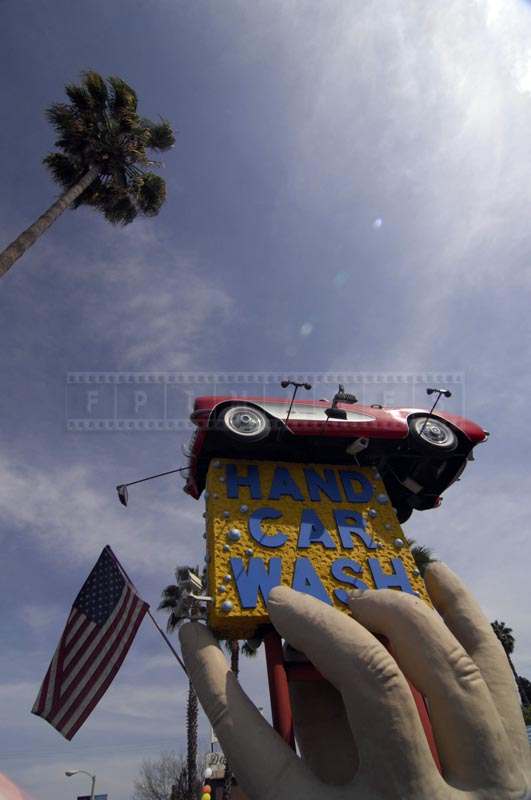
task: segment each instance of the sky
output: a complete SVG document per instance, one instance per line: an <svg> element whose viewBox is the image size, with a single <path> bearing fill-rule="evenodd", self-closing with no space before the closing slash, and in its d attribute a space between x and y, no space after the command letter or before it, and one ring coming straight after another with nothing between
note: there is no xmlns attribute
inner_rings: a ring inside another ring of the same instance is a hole
<svg viewBox="0 0 531 800"><path fill-rule="evenodd" d="M430 547L466 580L490 619L504 620L516 633L515 666L531 679L531 639L528 535L531 506L528 421L531 254L529 136L531 125L531 5L521 0L451 0L419 4L413 0L329 0L321 5L307 0L41 0L2 0L0 29L4 115L0 149L3 189L0 199L0 245L7 244L58 196L40 160L53 148L53 134L42 113L85 68L124 78L138 93L141 114L168 118L177 131L175 148L162 156L168 199L158 217L115 229L88 208L66 213L0 283L1 389L0 511L2 612L0 624L0 771L29 798L74 798L89 791L88 777L65 778L64 769L85 769L97 775L96 791L116 800L129 799L141 760L168 750L183 752L186 679L150 621L144 622L119 676L71 744L30 711L73 600L104 545L110 544L154 610L176 564L203 561L203 504L183 494L179 478L169 477L133 488L127 510L117 503L114 485L183 465L190 400L197 394L266 387L277 397L279 376L307 375L329 397L339 376L346 376L347 390L361 385L367 402L427 404L421 393L432 380L446 381L455 394L444 407L479 422L493 434L436 511L416 512L404 528L407 535ZM267 715L268 703L263 654L243 664L242 684ZM111 417L134 422L130 427L89 427L96 413ZM164 390L175 425L149 428L150 420L160 420ZM208 725L201 717L201 749L207 749ZM107 376L121 376L116 397ZM88 393L100 391L90 411Z"/></svg>

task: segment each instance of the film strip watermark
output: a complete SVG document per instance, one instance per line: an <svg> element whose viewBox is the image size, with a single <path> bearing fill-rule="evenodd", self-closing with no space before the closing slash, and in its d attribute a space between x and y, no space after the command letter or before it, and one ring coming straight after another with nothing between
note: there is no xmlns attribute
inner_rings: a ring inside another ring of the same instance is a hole
<svg viewBox="0 0 531 800"><path fill-rule="evenodd" d="M344 371L287 373L270 371L186 372L135 372L131 371L103 372L76 371L67 373L65 404L67 430L74 432L140 432L192 431L195 427L189 419L197 396L259 401L268 398L290 398L292 389L281 388L280 381L289 380L311 384L311 390L301 389L296 399L331 401L340 384L363 405L380 405L384 407L425 409L432 406L425 390L432 387L449 389L452 394L450 399L442 398L438 408L466 417L465 388L465 373L442 371L408 372L364 372Z"/></svg>

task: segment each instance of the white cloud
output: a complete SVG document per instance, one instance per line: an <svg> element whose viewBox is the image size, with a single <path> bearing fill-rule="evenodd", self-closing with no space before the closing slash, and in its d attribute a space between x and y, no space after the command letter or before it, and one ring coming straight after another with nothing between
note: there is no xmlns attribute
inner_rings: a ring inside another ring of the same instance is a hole
<svg viewBox="0 0 531 800"><path fill-rule="evenodd" d="M75 282L72 278L73 248L58 238L46 239L38 244L40 263L46 263L54 280L69 285L69 307L79 310L78 324L95 343L100 342L107 350L107 364L116 364L123 368L140 370L157 369L181 369L202 364L219 344L219 338L234 309L234 300L214 264L205 264L199 255L180 249L149 221L136 221L127 229L115 229L88 211L79 210L86 217L100 248L96 253L75 252L76 267ZM71 368L83 370L87 365L77 364Z"/></svg>
<svg viewBox="0 0 531 800"><path fill-rule="evenodd" d="M180 729L184 726L187 689L186 682L179 675L179 683L176 679L175 691L170 692L168 685L158 685L160 686L117 683L108 694L105 703L105 711L109 714L122 716L125 725L132 725L132 718L143 720L142 726L148 725L149 729L155 732L160 729L160 725L170 723Z"/></svg>
<svg viewBox="0 0 531 800"><path fill-rule="evenodd" d="M528 521L531 515L531 498L523 489L524 478L519 468L486 474L475 464L465 470L462 481L449 488L444 497L443 505L440 510L415 512L404 528L408 536L432 548L436 557L446 562L466 583L490 620L504 620L513 630L516 637L515 664L525 676L531 677L531 626L529 618L529 594Z"/></svg>
<svg viewBox="0 0 531 800"><path fill-rule="evenodd" d="M44 632L64 617L64 610L55 605L25 604L20 607L19 612L23 622L35 632L40 634Z"/></svg>
<svg viewBox="0 0 531 800"><path fill-rule="evenodd" d="M146 573L168 572L168 553L170 553L170 567L180 561L187 562L193 556L201 561L203 547L201 518L189 509L180 507L177 497L159 501L156 506L156 521L153 509L136 509L133 517L117 502L113 493L104 494L95 487L95 473L93 468L79 464L68 467L52 466L45 470L12 461L3 456L0 460L0 509L5 527L23 531L25 537L32 540L46 558L58 564L90 564L104 544L110 543L119 558L123 554L127 564ZM190 537L176 536L176 531L197 532ZM147 560L145 543L149 540L150 546Z"/></svg>

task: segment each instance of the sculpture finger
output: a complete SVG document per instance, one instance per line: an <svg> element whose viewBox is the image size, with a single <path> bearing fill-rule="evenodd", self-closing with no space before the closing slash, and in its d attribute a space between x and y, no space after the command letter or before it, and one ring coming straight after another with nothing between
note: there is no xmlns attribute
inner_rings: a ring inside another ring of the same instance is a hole
<svg viewBox="0 0 531 800"><path fill-rule="evenodd" d="M512 746L523 758L530 758L528 739L523 721L515 679L509 665L504 649L493 631L490 623L485 616L474 598L456 575L444 563L436 562L428 566L425 577L427 589L434 605L449 629L478 666L487 685Z"/></svg>
<svg viewBox="0 0 531 800"><path fill-rule="evenodd" d="M391 590L365 591L349 600L353 617L373 632L388 637L400 668L427 699L434 734L445 778L453 785L471 789L484 785L496 788L506 776L506 768L515 767L513 754L490 694L479 669L437 614L421 600L405 593Z"/></svg>
<svg viewBox="0 0 531 800"><path fill-rule="evenodd" d="M198 623L188 623L179 630L183 656L190 678L203 708L214 729L222 747L244 792L254 800L276 797L288 799L298 796L317 797L314 785L316 781L298 757L271 727L245 693L230 669L215 639L206 627Z"/></svg>
<svg viewBox="0 0 531 800"><path fill-rule="evenodd" d="M357 797L388 796L393 786L403 787L403 796L414 796L420 782L429 797L431 790L439 790L442 782L431 755L408 684L393 658L374 636L347 615L309 596L279 585L270 592L268 603L270 618L279 632L293 647L303 652L316 667L341 692L359 755L359 770L354 781Z"/></svg>

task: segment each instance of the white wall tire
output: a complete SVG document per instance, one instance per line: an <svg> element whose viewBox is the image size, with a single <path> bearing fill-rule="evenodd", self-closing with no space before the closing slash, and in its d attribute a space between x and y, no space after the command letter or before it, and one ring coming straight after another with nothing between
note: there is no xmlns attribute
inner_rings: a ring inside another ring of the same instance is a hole
<svg viewBox="0 0 531 800"><path fill-rule="evenodd" d="M271 423L269 418L265 412L254 406L242 404L234 404L223 408L219 414L217 420L217 426L223 433L232 438L243 443L248 442L260 441L267 437L271 430Z"/></svg>
<svg viewBox="0 0 531 800"><path fill-rule="evenodd" d="M423 415L410 419L409 424L410 434L417 448L430 453L435 454L436 452L445 453L455 450L458 444L458 437L452 428L445 422L435 417L429 417Z"/></svg>

